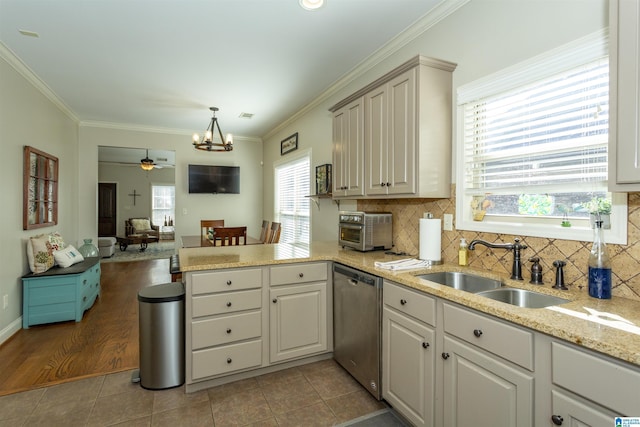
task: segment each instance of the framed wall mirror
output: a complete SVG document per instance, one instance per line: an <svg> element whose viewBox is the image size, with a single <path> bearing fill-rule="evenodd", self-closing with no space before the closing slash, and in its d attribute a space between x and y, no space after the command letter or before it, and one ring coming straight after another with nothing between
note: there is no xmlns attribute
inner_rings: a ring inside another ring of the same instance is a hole
<svg viewBox="0 0 640 427"><path fill-rule="evenodd" d="M58 221L58 158L42 151L29 146L24 146L23 186L23 229L28 230L56 225Z"/></svg>

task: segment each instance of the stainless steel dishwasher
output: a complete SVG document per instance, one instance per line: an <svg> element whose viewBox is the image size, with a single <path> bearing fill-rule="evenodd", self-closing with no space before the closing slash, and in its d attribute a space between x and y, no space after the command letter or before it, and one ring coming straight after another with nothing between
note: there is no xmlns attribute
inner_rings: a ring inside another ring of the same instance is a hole
<svg viewBox="0 0 640 427"><path fill-rule="evenodd" d="M380 278L346 266L334 263L333 268L334 322L334 358L344 368L377 399L381 400L381 331L382 279Z"/></svg>

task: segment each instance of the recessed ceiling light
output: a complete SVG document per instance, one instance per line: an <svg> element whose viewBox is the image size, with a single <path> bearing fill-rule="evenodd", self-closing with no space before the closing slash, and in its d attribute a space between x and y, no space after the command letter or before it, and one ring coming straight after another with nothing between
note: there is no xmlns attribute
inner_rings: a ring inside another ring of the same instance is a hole
<svg viewBox="0 0 640 427"><path fill-rule="evenodd" d="M299 3L304 9L312 11L321 8L324 4L324 0L299 0Z"/></svg>
<svg viewBox="0 0 640 427"><path fill-rule="evenodd" d="M20 34L24 35L25 36L37 38L39 37L39 34L37 32L25 30L18 30Z"/></svg>

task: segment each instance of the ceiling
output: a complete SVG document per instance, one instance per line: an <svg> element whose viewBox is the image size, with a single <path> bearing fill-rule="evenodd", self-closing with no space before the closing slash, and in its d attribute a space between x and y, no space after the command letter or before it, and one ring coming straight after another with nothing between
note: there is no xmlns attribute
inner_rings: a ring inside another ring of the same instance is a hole
<svg viewBox="0 0 640 427"><path fill-rule="evenodd" d="M306 11L293 0L0 0L0 42L21 60L81 122L194 132L204 130L211 118L210 105L221 109L217 114L223 132L246 137L263 137L313 100L400 33L424 16L443 0L327 0L324 8L317 11ZM20 34L20 30L37 33L38 37ZM241 118L242 113L254 114L252 118Z"/></svg>

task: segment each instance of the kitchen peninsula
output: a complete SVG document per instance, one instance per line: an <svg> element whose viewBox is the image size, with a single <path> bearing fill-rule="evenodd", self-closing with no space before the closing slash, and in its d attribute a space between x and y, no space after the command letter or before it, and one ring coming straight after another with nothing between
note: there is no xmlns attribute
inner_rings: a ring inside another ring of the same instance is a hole
<svg viewBox="0 0 640 427"><path fill-rule="evenodd" d="M459 342L473 344L473 352L492 361L499 360L527 380L517 390L519 406L523 387L525 391L525 409L518 406L518 421L514 425L529 425L519 421L545 416L566 403L566 392L580 403L584 398L604 405L598 414L636 416L640 403L637 391L640 387L640 302L614 297L610 300L599 300L588 297L587 290L569 282L570 291L557 291L547 286L530 285L527 281L516 281L487 272L446 264L424 269L395 272L377 268L374 262L400 259L382 252L360 252L343 249L335 241L311 243L307 248L287 244L208 248L182 248L179 253L187 291L187 392L210 386L308 362L313 359L330 357L332 349L332 308L331 263L336 262L383 277L385 288L397 287L433 300L433 329L436 339L423 348L430 347L436 375L445 375L444 383L447 388L447 363L455 361L455 349ZM532 290L572 300L567 303L540 309L518 307L415 277L419 274L439 271L464 271L501 280L505 286ZM227 307L240 307L232 314L238 320L239 337L233 338L230 327L219 342L198 343L198 329L219 320L222 311L209 312L207 307L215 305L218 298ZM445 396L444 415L435 410L418 415L398 404L391 404L416 425L438 425L452 411ZM445 324L465 318L475 319L488 325L483 336L463 337ZM225 365L239 364L240 368L210 368L219 343L227 343L229 348L238 347L237 357L225 357ZM282 307L287 302L303 302L303 313L313 313L313 324L282 321L293 312L293 305ZM517 330L526 344L514 359L500 349L518 346L505 331ZM287 348L287 341L301 338L295 328L311 333L312 339L299 349ZM498 332L493 343L489 330L494 325ZM433 390L437 392L442 380L434 380ZM591 381L593 387L584 391L584 381ZM240 360L249 354L256 356L252 361ZM194 375L195 368L206 370Z"/></svg>

